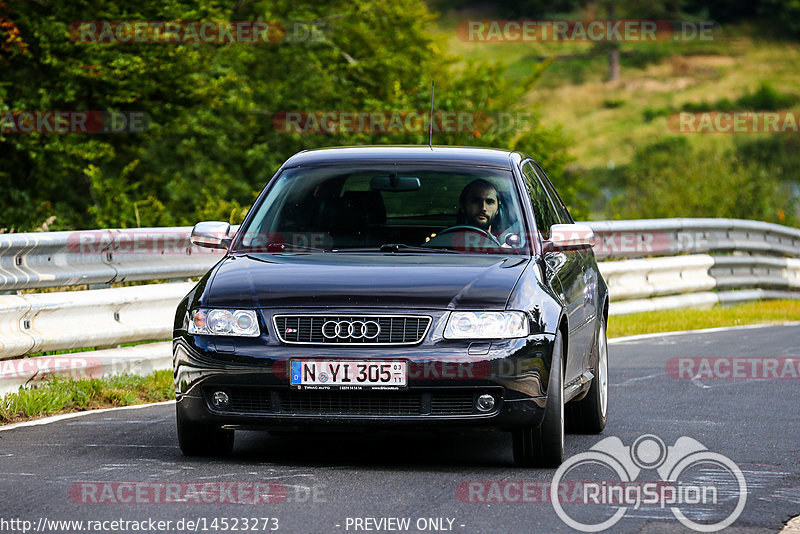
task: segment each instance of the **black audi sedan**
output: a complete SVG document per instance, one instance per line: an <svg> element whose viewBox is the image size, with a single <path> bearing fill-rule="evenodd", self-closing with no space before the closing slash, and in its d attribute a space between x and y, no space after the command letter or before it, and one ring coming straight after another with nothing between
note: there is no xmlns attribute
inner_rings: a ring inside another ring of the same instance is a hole
<svg viewBox="0 0 800 534"><path fill-rule="evenodd" d="M313 429L469 427L513 432L513 457L519 466L554 466L563 462L564 432L597 433L606 424L608 383L606 333L608 293L594 257L592 229L575 223L543 171L533 159L523 153L485 148L378 146L331 148L301 152L288 159L267 184L237 231L220 222L202 222L193 227L193 243L228 251L180 303L175 317L173 347L179 445L185 455L221 455L231 452L236 429L290 431Z"/></svg>

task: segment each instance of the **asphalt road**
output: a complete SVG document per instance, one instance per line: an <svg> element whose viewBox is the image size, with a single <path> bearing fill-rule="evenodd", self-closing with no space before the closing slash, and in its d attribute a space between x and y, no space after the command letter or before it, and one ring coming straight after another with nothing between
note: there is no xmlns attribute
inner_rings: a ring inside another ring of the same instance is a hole
<svg viewBox="0 0 800 534"><path fill-rule="evenodd" d="M223 460L185 459L177 447L172 404L129 410L119 410L0 432L0 532L23 532L23 527L46 532L113 531L210 532L264 532L277 526L279 532L437 532L482 533L573 532L548 503L535 490L553 479L555 470L526 470L513 467L510 436L502 433L381 434L276 436L239 431L233 456ZM646 433L658 436L668 447L685 436L730 459L741 471L748 487L744 510L727 532L778 532L784 520L800 514L800 398L797 379L780 367L782 379L678 378L675 358L800 358L800 326L776 326L624 341L610 344L610 421L602 436L567 435L567 458L584 452L605 438L617 437L627 446ZM733 512L739 494L735 479L703 466L685 472L681 484L718 484L718 505L683 509L698 522L714 522ZM631 506L608 532L689 532L666 507L644 503L636 510ZM564 505L571 517L588 523L610 517L618 505L576 503ZM608 467L586 466L580 480L610 480ZM645 469L635 480L659 480L656 471ZM53 525L52 520L80 520L83 525ZM739 363L736 372L748 374L751 362ZM521 503L516 488L530 489ZM718 376L735 369L717 365ZM375 523L394 517L410 521ZM122 524L115 520L146 522ZM169 499L166 484L173 484Z"/></svg>

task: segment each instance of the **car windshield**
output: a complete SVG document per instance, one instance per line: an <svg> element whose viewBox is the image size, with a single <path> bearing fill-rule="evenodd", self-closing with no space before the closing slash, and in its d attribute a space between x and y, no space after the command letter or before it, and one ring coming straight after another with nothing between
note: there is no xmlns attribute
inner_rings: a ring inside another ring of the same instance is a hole
<svg viewBox="0 0 800 534"><path fill-rule="evenodd" d="M242 231L236 250L242 252L368 252L504 254L529 254L525 225L511 170L475 166L371 164L346 166L336 165L284 169Z"/></svg>

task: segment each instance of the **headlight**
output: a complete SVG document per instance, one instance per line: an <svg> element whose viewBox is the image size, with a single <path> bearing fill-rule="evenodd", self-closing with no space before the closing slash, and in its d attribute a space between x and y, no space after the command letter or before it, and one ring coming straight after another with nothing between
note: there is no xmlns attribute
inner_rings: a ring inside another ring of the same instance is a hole
<svg viewBox="0 0 800 534"><path fill-rule="evenodd" d="M527 317L523 312L512 311L508 312L451 312L444 334L445 339L481 339L514 338L526 337L529 333L529 329Z"/></svg>
<svg viewBox="0 0 800 534"><path fill-rule="evenodd" d="M188 328L189 334L199 334L233 336L256 337L260 336L260 331L256 313L254 310L197 309L191 316Z"/></svg>

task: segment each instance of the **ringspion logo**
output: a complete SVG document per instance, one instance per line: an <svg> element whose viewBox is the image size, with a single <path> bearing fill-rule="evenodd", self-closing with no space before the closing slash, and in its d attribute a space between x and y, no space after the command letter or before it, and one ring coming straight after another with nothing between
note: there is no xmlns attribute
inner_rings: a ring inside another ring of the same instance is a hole
<svg viewBox="0 0 800 534"><path fill-rule="evenodd" d="M588 451L570 457L556 471L550 487L550 501L560 519L570 527L583 532L598 532L612 528L631 510L649 509L648 507L667 508L678 521L687 528L701 532L716 532L733 524L743 511L747 498L747 485L741 469L726 456L710 451L701 442L689 437L681 437L670 447L656 436L648 434L640 436L628 447L618 437L609 437L600 441ZM580 480L581 491L577 498L563 499L559 488ZM641 473L654 470L661 481L644 481L639 478ZM610 472L612 479L595 479L597 471Z"/></svg>

